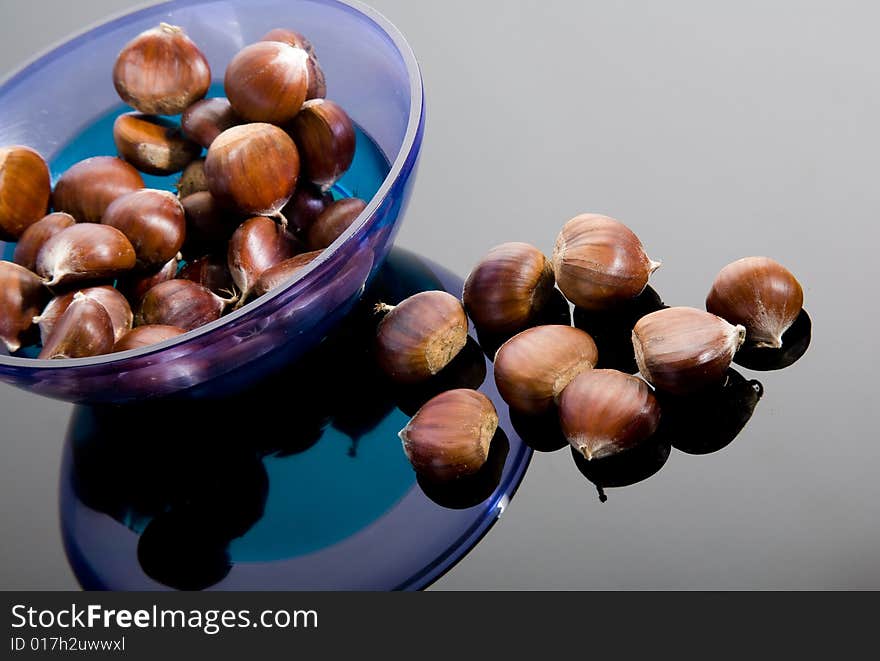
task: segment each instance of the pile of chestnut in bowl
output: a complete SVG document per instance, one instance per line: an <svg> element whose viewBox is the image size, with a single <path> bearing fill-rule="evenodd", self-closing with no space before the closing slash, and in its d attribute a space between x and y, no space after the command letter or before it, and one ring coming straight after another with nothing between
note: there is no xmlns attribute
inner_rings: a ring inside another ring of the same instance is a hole
<svg viewBox="0 0 880 661"><path fill-rule="evenodd" d="M572 447L588 461L615 455L647 441L657 429L662 412L655 390L676 397L715 387L724 380L735 353L746 344L757 351L781 348L783 333L797 320L803 306L803 291L795 276L779 263L766 257L745 257L722 268L711 287L704 310L688 307L668 307L645 315L636 322L632 332L632 355L642 377L611 369L595 369L599 357L596 343L589 333L568 325L534 325L558 288L570 303L593 314L612 313L645 291L650 274L661 265L649 259L638 237L623 223L601 214L582 214L563 225L551 260L527 243L506 243L493 248L467 276L461 300L443 291L420 292L390 309L377 328L377 355L381 369L399 383L418 383L441 371L466 344L469 315L480 337L507 337L494 354L494 378L501 397L517 414L536 416L557 413L562 432ZM493 404L484 394L468 388L445 391L424 404L400 434L405 452L418 473L437 482L473 475L484 465L499 419Z"/></svg>
<svg viewBox="0 0 880 661"><path fill-rule="evenodd" d="M352 164L357 137L347 112L326 97L325 79L312 45L301 33L277 28L233 56L224 74L225 98L205 98L211 83L211 71L204 55L180 27L163 24L137 36L122 48L113 67L113 82L121 99L136 110L119 116L112 127L118 155L89 157L67 169L52 187L49 168L39 153L25 146L0 147L0 239L17 242L12 262L0 260L0 345L12 354L27 346L40 345L39 359L80 358L146 346L193 330L291 280L352 224L367 205L357 198L334 199L329 190ZM182 171L177 194L145 188L141 173L168 175ZM179 123L166 117L182 114Z"/></svg>

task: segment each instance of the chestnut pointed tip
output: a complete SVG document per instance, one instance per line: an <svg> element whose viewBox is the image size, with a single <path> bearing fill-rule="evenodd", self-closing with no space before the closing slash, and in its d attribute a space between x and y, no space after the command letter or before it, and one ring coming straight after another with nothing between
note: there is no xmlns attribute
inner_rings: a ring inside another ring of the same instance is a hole
<svg viewBox="0 0 880 661"><path fill-rule="evenodd" d="M747 332L745 326L738 324L735 327L735 329L737 334L736 339L736 343L735 347L737 351L745 343ZM781 347L781 339L774 338L771 346L777 348Z"/></svg>
<svg viewBox="0 0 880 661"><path fill-rule="evenodd" d="M653 260L649 259L649 274L653 273L662 266L662 260Z"/></svg>
<svg viewBox="0 0 880 661"><path fill-rule="evenodd" d="M6 338L2 338L3 343L10 354L14 353L21 348L21 343L16 340L11 340Z"/></svg>
<svg viewBox="0 0 880 661"><path fill-rule="evenodd" d="M373 310L375 314L384 314L389 312L394 309L395 306L387 304L383 302L375 303Z"/></svg>

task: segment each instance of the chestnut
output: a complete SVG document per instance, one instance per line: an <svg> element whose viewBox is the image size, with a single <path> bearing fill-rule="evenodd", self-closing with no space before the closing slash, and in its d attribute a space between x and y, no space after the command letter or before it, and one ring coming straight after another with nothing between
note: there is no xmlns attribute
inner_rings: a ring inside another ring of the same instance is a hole
<svg viewBox="0 0 880 661"><path fill-rule="evenodd" d="M706 310L734 324L742 324L746 329L746 343L757 348L781 349L783 335L798 317L803 306L804 295L801 285L792 273L777 261L767 257L745 257L725 266L716 277L706 301Z"/></svg>
<svg viewBox="0 0 880 661"><path fill-rule="evenodd" d="M49 341L55 327L77 296L84 296L100 304L106 311L110 319L115 342L131 329L133 322L133 314L130 306L124 295L114 287L106 285L86 288L76 291L72 291L52 298L43 310L39 317L35 317L34 321L39 325L42 342L45 346Z"/></svg>
<svg viewBox="0 0 880 661"><path fill-rule="evenodd" d="M597 348L592 338L583 331L569 326L557 325L548 325L530 328L512 337L499 348L494 360L494 377L500 394L510 408L521 413L534 415L543 413L552 408L556 399L572 379L582 372L593 368L598 360Z"/></svg>
<svg viewBox="0 0 880 661"><path fill-rule="evenodd" d="M48 210L51 188L49 168L41 155L29 147L16 145L0 147L0 240L17 240L28 227L44 217Z"/></svg>
<svg viewBox="0 0 880 661"><path fill-rule="evenodd" d="M485 502L496 490L502 480L506 461L510 452L510 442L503 430L499 427L491 440L488 455L480 469L473 473L453 480L438 482L417 473L416 477L417 483L426 497L442 507L449 509L468 509Z"/></svg>
<svg viewBox="0 0 880 661"><path fill-rule="evenodd" d="M226 254L208 254L193 260L180 270L178 277L198 283L219 295L232 296L235 290L235 285L228 267Z"/></svg>
<svg viewBox="0 0 880 661"><path fill-rule="evenodd" d="M204 159L196 159L189 163L184 169L179 179L176 184L176 188L178 196L182 200L192 194L197 192L208 191L207 179L204 170Z"/></svg>
<svg viewBox="0 0 880 661"><path fill-rule="evenodd" d="M289 121L298 113L306 98L309 85L309 54L304 50L278 41L261 41L245 47L234 56L227 67L224 78L224 89L231 106L240 117L250 122L262 122L281 124Z"/></svg>
<svg viewBox="0 0 880 661"><path fill-rule="evenodd" d="M590 310L606 309L637 296L646 288L650 274L660 266L660 262L650 260L637 236L622 223L612 218L597 214L581 214L568 221L558 236L552 260L558 286L565 296L576 306Z"/></svg>
<svg viewBox="0 0 880 661"><path fill-rule="evenodd" d="M112 321L104 306L95 300L77 292L46 340L38 357L42 359L75 358L94 356L108 353L113 349L114 337Z"/></svg>
<svg viewBox="0 0 880 661"><path fill-rule="evenodd" d="M350 227L367 206L363 200L356 198L343 198L328 205L318 216L306 232L306 244L312 250L322 250L330 245Z"/></svg>
<svg viewBox="0 0 880 661"><path fill-rule="evenodd" d="M379 304L376 310L388 312L377 327L376 342L376 358L381 370L394 381L400 383L416 383L427 379L442 370L461 350L466 344L468 335L468 322L462 305L458 299L445 291L424 291L411 296L395 306Z"/></svg>
<svg viewBox="0 0 880 661"><path fill-rule="evenodd" d="M298 232L306 232L320 215L334 200L332 193L323 191L317 186L301 178L293 195L281 212L291 226Z"/></svg>
<svg viewBox="0 0 880 661"><path fill-rule="evenodd" d="M48 239L38 253L36 264L38 274L45 279L45 284L50 287L80 281L117 277L134 268L136 261L135 251L127 237L119 230L108 225L90 224L74 224Z"/></svg>
<svg viewBox="0 0 880 661"><path fill-rule="evenodd" d="M243 222L234 233L228 245L227 261L230 273L241 294L241 301L245 300L258 279L267 269L295 255L298 251L298 244L285 228L267 217L257 216Z"/></svg>
<svg viewBox="0 0 880 661"><path fill-rule="evenodd" d="M188 251L194 245L199 246L219 244L228 241L240 223L241 219L235 211L219 201L209 191L200 191L184 197L180 200L184 210L186 222L186 244Z"/></svg>
<svg viewBox="0 0 880 661"><path fill-rule="evenodd" d="M136 326L149 325L168 325L177 327L186 331L195 329L203 325L219 319L230 300L220 297L201 285L188 280L174 279L156 285L144 295L135 318Z"/></svg>
<svg viewBox="0 0 880 661"><path fill-rule="evenodd" d="M478 391L467 389L457 389L441 393L424 404L399 434L405 453L418 474L433 481L441 482L456 479L476 473L484 464L489 454L490 445L498 425L498 415L490 399Z"/></svg>
<svg viewBox="0 0 880 661"><path fill-rule="evenodd" d="M176 115L206 95L211 83L211 72L207 59L180 27L162 23L158 27L143 32L126 44L118 55L113 68L113 81L117 92L123 101L143 113L154 115Z"/></svg>
<svg viewBox="0 0 880 661"><path fill-rule="evenodd" d="M208 148L219 134L227 129L242 123L242 119L235 113L228 99L221 97L199 100L185 110L181 118L181 126L186 135L204 148Z"/></svg>
<svg viewBox="0 0 880 661"><path fill-rule="evenodd" d="M22 266L8 261L0 261L0 340L9 352L13 353L21 348L23 340L32 328L34 317L39 314L44 301L48 296L48 291L44 288L42 280L34 273Z"/></svg>
<svg viewBox="0 0 880 661"><path fill-rule="evenodd" d="M122 232L129 240L136 253L138 267L143 270L157 269L168 263L179 251L185 239L186 223L183 206L176 196L169 192L151 189L143 189L121 196L109 205L101 221L103 225L114 227Z"/></svg>
<svg viewBox="0 0 880 661"><path fill-rule="evenodd" d="M136 113L126 113L118 116L113 125L113 137L119 156L142 172L161 176L171 174L182 170L201 153L201 147L184 136L177 125L168 120Z"/></svg>
<svg viewBox="0 0 880 661"><path fill-rule="evenodd" d="M309 56L307 64L309 71L309 82L306 94L306 100L325 97L327 91L324 73L320 66L312 44L304 35L289 29L277 28L269 31L259 41L278 41L306 51Z"/></svg>
<svg viewBox="0 0 880 661"><path fill-rule="evenodd" d="M116 286L124 295L133 306L137 307L144 294L157 284L172 279L177 276L180 263L179 255L175 255L167 262L157 269L143 273L135 273L127 275L117 280Z"/></svg>
<svg viewBox="0 0 880 661"><path fill-rule="evenodd" d="M582 372L564 388L559 398L559 410L560 422L563 433L571 445L588 460L597 459L615 454L633 447L652 436L657 429L660 418L660 407L650 388L642 379L615 370L595 369Z"/></svg>
<svg viewBox="0 0 880 661"><path fill-rule="evenodd" d="M554 290L555 278L551 265L542 252L530 244L519 242L509 242L494 247L480 261L467 277L464 285L462 299L469 316L481 332L496 333L514 332L523 328L542 309Z"/></svg>
<svg viewBox="0 0 880 661"><path fill-rule="evenodd" d="M133 166L116 157L98 156L78 162L63 173L56 184L53 196L54 210L68 213L81 222L99 223L107 207L117 198L127 193L144 188L143 178Z"/></svg>
<svg viewBox="0 0 880 661"><path fill-rule="evenodd" d="M735 353L742 345L746 336L746 329L740 325L734 326L718 316L697 309L685 307L671 307L648 314L637 322L631 335L637 363L642 376L657 389L676 394L686 394L720 382L727 371Z"/></svg>
<svg viewBox="0 0 880 661"><path fill-rule="evenodd" d="M327 99L314 99L304 103L301 109L289 126L289 130L298 148L302 162L303 176L326 191L349 169L353 161L356 145L355 129L347 113L337 104Z"/></svg>
<svg viewBox="0 0 880 661"><path fill-rule="evenodd" d="M39 251L47 240L64 229L73 225L76 221L71 215L61 212L49 214L27 228L17 242L13 256L14 262L32 271L36 270L36 258Z"/></svg>
<svg viewBox="0 0 880 661"><path fill-rule="evenodd" d="M157 325L144 325L132 329L122 336L114 345L112 351L117 352L141 348L178 336L187 332L182 329L177 327L165 325Z"/></svg>
<svg viewBox="0 0 880 661"><path fill-rule="evenodd" d="M298 151L290 137L278 127L264 123L253 123L230 128L217 136L209 148L205 164L205 172L210 192L222 202L234 204L242 213L254 215L275 215L285 206L295 190L300 167Z"/></svg>
<svg viewBox="0 0 880 661"><path fill-rule="evenodd" d="M256 298L276 288L288 283L301 271L324 251L319 250L299 254L272 266L264 271L258 278L251 291L252 298Z"/></svg>

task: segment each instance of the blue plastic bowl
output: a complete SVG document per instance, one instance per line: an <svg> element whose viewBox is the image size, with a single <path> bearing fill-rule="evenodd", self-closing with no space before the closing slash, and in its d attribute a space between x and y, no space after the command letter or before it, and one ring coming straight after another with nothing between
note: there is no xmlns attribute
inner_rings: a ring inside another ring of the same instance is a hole
<svg viewBox="0 0 880 661"><path fill-rule="evenodd" d="M230 394L314 348L349 310L388 253L409 198L424 130L423 84L415 57L400 32L380 14L359 2L332 0L176 0L125 15L77 36L29 64L0 87L0 144L24 144L39 150L57 169L68 146L120 104L112 83L112 68L117 53L133 36L162 22L180 25L207 56L216 82L221 80L227 63L242 46L255 41L273 27L288 27L304 33L313 42L328 81L328 97L341 104L387 160L389 172L356 222L294 281L212 323L168 341L135 350L82 359L41 360L0 354L0 380L42 395L79 403L122 402L171 395L200 397ZM347 187L360 196L356 171ZM0 242L0 254L9 254L9 247Z"/></svg>

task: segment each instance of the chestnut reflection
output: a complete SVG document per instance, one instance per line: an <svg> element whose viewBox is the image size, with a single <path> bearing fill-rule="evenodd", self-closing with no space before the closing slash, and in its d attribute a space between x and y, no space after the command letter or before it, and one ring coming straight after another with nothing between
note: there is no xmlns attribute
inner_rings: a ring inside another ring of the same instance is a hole
<svg viewBox="0 0 880 661"><path fill-rule="evenodd" d="M597 368L615 369L632 375L638 371L632 343L632 332L636 322L644 316L666 307L658 294L651 286L647 286L641 294L633 299L621 302L611 309L598 311L593 311L575 307L573 315L574 326L591 334L597 346L599 355Z"/></svg>
<svg viewBox="0 0 880 661"><path fill-rule="evenodd" d="M480 347L474 339L469 336L465 345L456 357L438 373L422 383L405 386L395 386L389 383L389 387L393 388L397 406L406 414L412 416L430 399L443 392L460 388L479 389L487 377L486 360Z"/></svg>
<svg viewBox="0 0 880 661"><path fill-rule="evenodd" d="M670 440L674 448L689 454L700 455L718 451L729 445L738 435L750 419L757 404L763 394L763 388L760 382L747 379L730 368L722 385L690 395L677 397L658 392L662 412L661 430Z"/></svg>
<svg viewBox="0 0 880 661"><path fill-rule="evenodd" d="M544 306L534 317L530 322L515 332L498 334L494 333L481 332L479 328L476 329L476 335L480 346L490 360L494 360L495 354L502 344L519 332L536 326L547 325L563 325L570 326L572 322L569 302L558 289L554 289L548 297Z"/></svg>
<svg viewBox="0 0 880 661"><path fill-rule="evenodd" d="M485 463L476 473L446 482L435 482L417 474L417 483L427 497L440 506L452 509L466 509L480 504L490 497L500 483L510 446L508 438L502 429L498 428L491 442L488 456Z"/></svg>
<svg viewBox="0 0 880 661"><path fill-rule="evenodd" d="M657 473L665 464L671 452L671 446L668 439L659 430L652 437L639 445L614 455L589 461L572 447L571 453L577 467L584 476L595 485L601 502L608 501L604 489L629 486L645 480Z"/></svg>
<svg viewBox="0 0 880 661"><path fill-rule="evenodd" d="M196 509L184 506L161 513L151 520L139 538L137 550L138 560L145 573L153 579L167 586L180 590L199 590L207 588L223 580L232 568L227 548L229 542L200 517L200 512Z"/></svg>
<svg viewBox="0 0 880 661"><path fill-rule="evenodd" d="M532 449L539 452L551 452L556 451L569 445L568 441L563 434L560 424L558 411L555 405L550 411L536 415L527 415L511 409L510 414L511 423L514 429L523 441Z"/></svg>
<svg viewBox="0 0 880 661"><path fill-rule="evenodd" d="M268 493L268 476L257 452L229 433L215 403L156 402L124 406L79 407L74 414L69 433L72 448L73 490L84 504L138 530L147 521L138 550L144 571L156 580L178 589L204 588L222 579L228 571L225 548L229 541L244 534L262 517ZM173 430L156 435L154 425L161 420L173 421Z"/></svg>
<svg viewBox="0 0 880 661"><path fill-rule="evenodd" d="M811 320L806 310L802 309L792 325L785 332L782 337L782 345L779 349L769 348L757 348L746 344L735 354L733 362L746 368L758 371L768 371L782 369L791 365L801 358L806 352L810 344L812 325Z"/></svg>

